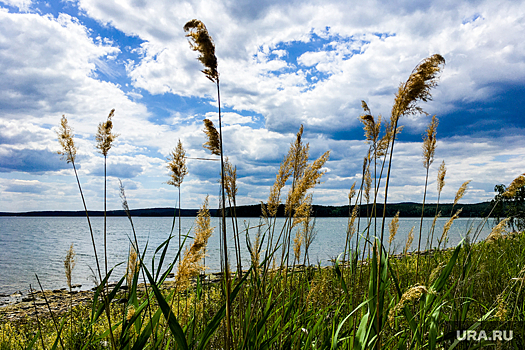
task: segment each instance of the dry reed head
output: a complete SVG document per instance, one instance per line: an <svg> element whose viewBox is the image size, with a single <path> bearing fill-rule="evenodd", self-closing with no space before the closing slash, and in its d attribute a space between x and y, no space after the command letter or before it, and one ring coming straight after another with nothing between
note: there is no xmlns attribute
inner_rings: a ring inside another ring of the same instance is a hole
<svg viewBox="0 0 525 350"><path fill-rule="evenodd" d="M203 120L205 128L204 131L209 141L203 144L203 147L211 151L211 154L221 156L220 143L220 136L212 121L208 119Z"/></svg>
<svg viewBox="0 0 525 350"><path fill-rule="evenodd" d="M287 199L286 207L284 212L291 213L292 208L294 208L299 204L306 194L307 191L312 188L320 182L320 179L325 172L321 170L325 163L329 157L330 151L326 151L326 152L313 162L306 167L303 174L301 178L299 178L294 188L291 189Z"/></svg>
<svg viewBox="0 0 525 350"><path fill-rule="evenodd" d="M438 173L437 180L437 185L438 193L440 194L442 191L445 185L445 180L446 170L445 161L442 161L442 165L441 163Z"/></svg>
<svg viewBox="0 0 525 350"><path fill-rule="evenodd" d="M76 259L75 257L76 255L73 248L73 244L72 243L66 255L66 257L64 261L64 265L67 282L68 286L71 291L72 288L72 272L76 264Z"/></svg>
<svg viewBox="0 0 525 350"><path fill-rule="evenodd" d="M427 128L422 148L423 148L423 162L425 169L428 169L433 162L436 146L436 139L437 127L439 122L435 115L434 115L431 122Z"/></svg>
<svg viewBox="0 0 525 350"><path fill-rule="evenodd" d="M380 130L381 124L381 117L379 117L377 123L371 113L371 112L367 105L365 101L361 101L363 110L364 110L365 114L360 116L361 121L363 124L366 140L375 145L379 137Z"/></svg>
<svg viewBox="0 0 525 350"><path fill-rule="evenodd" d="M406 303L414 301L419 300L422 295L429 293L426 287L421 285L417 285L412 287L407 291L403 294L398 304L395 305L390 311L388 317L389 322L393 322L395 316L399 311L403 309Z"/></svg>
<svg viewBox="0 0 525 350"><path fill-rule="evenodd" d="M294 212L292 226L293 227L304 222L306 220L310 218L312 209L312 204L313 196L314 195L310 194L300 200L300 201L296 207Z"/></svg>
<svg viewBox="0 0 525 350"><path fill-rule="evenodd" d="M119 178L119 187L120 195L122 206L125 211L127 215L129 220L131 220L130 210L129 207L125 192L125 189L123 185L121 180Z"/></svg>
<svg viewBox="0 0 525 350"><path fill-rule="evenodd" d="M259 227L256 235L254 244L250 246L252 247L251 252L251 259L252 265L255 269L257 273L259 273L260 255L261 235L261 228Z"/></svg>
<svg viewBox="0 0 525 350"><path fill-rule="evenodd" d="M191 246L185 250L184 255L175 279L178 291L185 289L189 286L190 279L205 269L201 262L205 255L205 253L207 242L213 231L213 229L210 225L210 214L208 208L208 196L207 196L200 210L196 219L194 233L194 240Z"/></svg>
<svg viewBox="0 0 525 350"><path fill-rule="evenodd" d="M355 181L352 185L348 195L349 203L350 205L351 203L351 202L354 196L355 196L356 191L355 189L356 183Z"/></svg>
<svg viewBox="0 0 525 350"><path fill-rule="evenodd" d="M456 194L453 205L455 206L464 195L467 189L468 184L472 181L470 180L468 180L461 185Z"/></svg>
<svg viewBox="0 0 525 350"><path fill-rule="evenodd" d="M63 150L56 152L61 155L66 157L67 163L74 162L76 155L77 149L75 146L73 138L73 133L72 129L68 124L67 118L63 115L61 119L59 130L57 132L58 140Z"/></svg>
<svg viewBox="0 0 525 350"><path fill-rule="evenodd" d="M403 253L404 254L406 254L409 250L413 242L414 236L414 232L415 226L413 226L410 230L407 239Z"/></svg>
<svg viewBox="0 0 525 350"><path fill-rule="evenodd" d="M399 216L400 212L398 211L395 215L391 222L389 224L389 234L390 232L389 239L389 246L393 241L394 239L396 234L399 227Z"/></svg>
<svg viewBox="0 0 525 350"><path fill-rule="evenodd" d="M273 217L276 215L280 201L280 196L282 188L285 186L286 182L291 174L291 160L287 155L281 163L279 170L276 176L276 180L270 191L268 201L267 212L266 210L267 217Z"/></svg>
<svg viewBox="0 0 525 350"><path fill-rule="evenodd" d="M294 243L293 248L295 261L299 262L300 261L301 249L304 238L303 231L300 229L298 229L294 238L293 243Z"/></svg>
<svg viewBox="0 0 525 350"><path fill-rule="evenodd" d="M525 173L513 180L507 189L503 194L503 196L509 198L515 196L517 190L522 187L525 186Z"/></svg>
<svg viewBox="0 0 525 350"><path fill-rule="evenodd" d="M348 221L347 230L347 236L351 239L355 233L356 232L355 221L357 218L359 211L359 207L357 204L353 206L352 213Z"/></svg>
<svg viewBox="0 0 525 350"><path fill-rule="evenodd" d="M370 195L372 186L372 182L370 168L367 168L366 172L365 173L365 187L364 196L367 203L370 203Z"/></svg>
<svg viewBox="0 0 525 350"><path fill-rule="evenodd" d="M237 168L233 166L227 157L224 163L225 181L225 187L228 197L232 200L234 200L237 194L238 190L238 188L236 182L236 174Z"/></svg>
<svg viewBox="0 0 525 350"><path fill-rule="evenodd" d="M510 220L510 218L506 218L502 220L492 229L492 231L491 232L486 239L487 242L492 242L502 238L502 233Z"/></svg>
<svg viewBox="0 0 525 350"><path fill-rule="evenodd" d="M127 265L126 278L128 287L132 285L133 281L133 279L138 268L138 257L137 250L135 246L135 244L132 244L129 251L128 261Z"/></svg>
<svg viewBox="0 0 525 350"><path fill-rule="evenodd" d="M115 109L112 109L109 114L106 122L100 123L98 126L98 130L96 136L97 146L96 146L99 150L101 154L102 154L106 157L112 145L112 143L118 136L118 134L114 134L111 132L113 126L111 118L113 117Z"/></svg>
<svg viewBox="0 0 525 350"><path fill-rule="evenodd" d="M440 242L442 242L446 240L448 235L448 231L449 231L452 224L459 216L462 211L462 209L460 209L456 211L456 212L447 222L444 226L442 235L440 239Z"/></svg>
<svg viewBox="0 0 525 350"><path fill-rule="evenodd" d="M206 76L209 79L213 82L218 83L219 79L219 74L217 70L217 59L215 55L215 47L212 39L207 30L206 26L199 20L195 19L187 22L183 27L184 31L188 33L186 36L188 39L191 49L200 53L198 60L206 67L202 71Z"/></svg>
<svg viewBox="0 0 525 350"><path fill-rule="evenodd" d="M302 174L308 160L308 154L309 146L302 143L303 125L301 125L296 137L295 141L291 143L289 150L287 154L281 163L279 171L276 176L276 180L270 192L270 195L268 201L268 214L273 217L276 213L280 202L280 196L282 188L284 187L287 181L292 174L294 175L294 181L296 181Z"/></svg>
<svg viewBox="0 0 525 350"><path fill-rule="evenodd" d="M185 151L179 138L177 146L173 151L171 151L168 157L168 162L167 167L170 171L171 180L166 183L180 188L184 178L188 173L186 162Z"/></svg>
<svg viewBox="0 0 525 350"><path fill-rule="evenodd" d="M392 110L392 116L391 120L393 125L397 125L397 121L400 116L421 113L427 114L417 105L418 101L426 102L432 100L432 96L430 92L431 88L437 86L439 75L445 63L445 59L440 54L435 54L421 61L414 69L408 79L405 83L400 84Z"/></svg>

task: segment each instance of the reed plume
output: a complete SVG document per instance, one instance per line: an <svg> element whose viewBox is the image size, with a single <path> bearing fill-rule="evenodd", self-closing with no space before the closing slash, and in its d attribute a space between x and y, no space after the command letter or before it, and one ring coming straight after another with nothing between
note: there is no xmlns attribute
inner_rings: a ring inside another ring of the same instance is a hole
<svg viewBox="0 0 525 350"><path fill-rule="evenodd" d="M57 132L58 140L62 148L63 149L56 152L62 156L62 158L66 157L67 163L74 163L76 155L77 149L74 143L73 136L73 132L72 128L68 125L68 121L64 114L61 119L59 130Z"/></svg>
<svg viewBox="0 0 525 350"><path fill-rule="evenodd" d="M183 28L185 32L188 32L187 36L191 49L200 53L198 60L206 67L202 71L206 76L209 79L213 82L217 83L219 79L219 74L217 70L218 63L215 54L215 47L212 39L208 32L204 23L197 19L193 19L185 24Z"/></svg>
<svg viewBox="0 0 525 350"><path fill-rule="evenodd" d="M525 186L525 173L513 180L507 189L503 194L504 197L510 198L514 196L515 196L517 190L522 187Z"/></svg>
<svg viewBox="0 0 525 350"><path fill-rule="evenodd" d="M395 315L401 310L402 310L407 303L420 299L423 294L429 293L426 287L421 285L417 285L412 287L407 291L403 294L400 300L389 312L388 319L390 323L393 323Z"/></svg>
<svg viewBox="0 0 525 350"><path fill-rule="evenodd" d="M209 141L203 144L203 147L211 151L212 155L221 155L221 151L220 136L212 121L208 119L203 120L205 128L204 131Z"/></svg>
<svg viewBox="0 0 525 350"><path fill-rule="evenodd" d="M437 128L439 121L434 114L430 124L428 125L422 148L423 148L423 163L424 166L427 171L431 164L433 163L437 140L436 139Z"/></svg>
<svg viewBox="0 0 525 350"><path fill-rule="evenodd" d="M187 248L185 252L180 266L175 279L178 291L186 289L189 285L191 278L196 276L205 269L201 262L205 255L206 246L209 238L214 230L210 225L210 214L208 208L208 195L198 213L195 223L194 236L194 240L190 248Z"/></svg>
<svg viewBox="0 0 525 350"><path fill-rule="evenodd" d="M403 249L403 254L406 255L411 246L413 242L414 237L414 233L415 226L413 226L410 230L408 235L404 250Z"/></svg>
<svg viewBox="0 0 525 350"><path fill-rule="evenodd" d="M305 196L306 192L320 182L320 179L325 172L320 170L328 159L331 151L327 151L313 162L306 167L302 176L298 181L295 187L291 189L288 197L286 207L288 213L291 213L291 209L296 207L297 205L302 199Z"/></svg>
<svg viewBox="0 0 525 350"><path fill-rule="evenodd" d="M448 231L449 231L452 224L459 216L462 211L462 209L458 209L455 214L446 222L444 226L442 235L438 243L438 250L440 247L442 242L446 242L448 237Z"/></svg>
<svg viewBox="0 0 525 350"><path fill-rule="evenodd" d="M106 122L99 123L96 138L97 143L96 147L99 151L102 154L106 157L108 153L112 146L113 141L120 135L112 133L113 124L111 119L114 115L115 109L112 109L109 114L107 118Z"/></svg>
<svg viewBox="0 0 525 350"><path fill-rule="evenodd" d="M502 231L503 233L506 225L507 225L511 218L506 218L501 221L492 229L491 233L487 236L486 241L488 242L492 242L502 238Z"/></svg>
<svg viewBox="0 0 525 350"><path fill-rule="evenodd" d="M453 208L455 206L464 195L466 192L468 185L471 181L472 180L468 180L461 185L456 194L455 197L453 204Z"/></svg>
<svg viewBox="0 0 525 350"><path fill-rule="evenodd" d="M392 119L394 126L397 126L397 120L401 115L427 114L421 107L416 104L420 101L425 102L432 100L431 89L437 86L439 75L445 63L445 59L440 54L435 54L423 60L423 61L415 67L408 79L405 83L400 84L392 110Z"/></svg>
<svg viewBox="0 0 525 350"><path fill-rule="evenodd" d="M167 181L167 184L175 186L178 190L178 205L179 213L178 218L179 226L178 245L179 251L181 248L181 186L185 176L189 173L186 164L186 153L183 147L182 143L179 138L176 148L169 153L167 167L169 170L171 179ZM173 220L172 231L173 231L175 220L175 216Z"/></svg>
<svg viewBox="0 0 525 350"><path fill-rule="evenodd" d="M72 272L76 264L76 255L74 251L73 245L72 243L66 255L66 257L64 261L64 265L65 273L67 281L67 284L71 292L72 286Z"/></svg>
<svg viewBox="0 0 525 350"><path fill-rule="evenodd" d="M446 171L445 161L442 161L442 163L440 166L439 171L438 169L437 184L438 196L440 195L445 185L445 181Z"/></svg>
<svg viewBox="0 0 525 350"><path fill-rule="evenodd" d="M167 184L180 188L184 178L188 174L188 170L186 164L186 153L179 138L177 145L175 149L171 151L168 157L168 162L167 167L170 171L171 180L168 181Z"/></svg>
<svg viewBox="0 0 525 350"><path fill-rule="evenodd" d="M138 253L134 243L130 245L128 260L126 274L127 285L130 289L131 288L133 281L135 275L138 269Z"/></svg>
<svg viewBox="0 0 525 350"><path fill-rule="evenodd" d="M390 231L389 240L389 247L392 243L397 233L399 226L399 216L400 212L398 210L397 212L392 220L389 224L389 233Z"/></svg>
<svg viewBox="0 0 525 350"><path fill-rule="evenodd" d="M356 203L353 207L351 215L348 221L347 230L347 242L349 242L355 233L356 231L355 222L359 213L359 207Z"/></svg>

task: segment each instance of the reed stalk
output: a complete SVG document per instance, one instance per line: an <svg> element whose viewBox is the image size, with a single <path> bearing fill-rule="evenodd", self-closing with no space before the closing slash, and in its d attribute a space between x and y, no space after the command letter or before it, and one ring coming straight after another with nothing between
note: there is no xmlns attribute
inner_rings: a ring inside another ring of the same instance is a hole
<svg viewBox="0 0 525 350"><path fill-rule="evenodd" d="M429 171L430 165L433 163L436 146L436 137L438 122L438 120L435 115L432 118L432 120L427 129L423 144L423 163L426 173L423 199L421 216L419 233L418 240L417 260L416 267L416 280L418 279L419 267L421 245L422 229L427 190Z"/></svg>

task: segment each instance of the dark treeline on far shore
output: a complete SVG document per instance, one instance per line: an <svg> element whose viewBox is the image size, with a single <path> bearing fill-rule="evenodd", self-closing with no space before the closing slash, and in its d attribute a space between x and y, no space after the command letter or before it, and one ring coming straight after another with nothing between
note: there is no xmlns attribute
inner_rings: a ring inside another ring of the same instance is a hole
<svg viewBox="0 0 525 350"><path fill-rule="evenodd" d="M459 217L485 217L489 215L491 207L491 202L484 202L473 204L458 204L453 208L453 204L440 204L438 209L443 217L448 217L452 215L452 210L463 209ZM386 217L392 217L399 211L401 217L420 217L422 205L417 203L395 203L386 205ZM344 206L330 206L312 205L312 216L317 217L348 217L351 212L348 205ZM31 212L16 213L8 212L0 212L0 216L85 216L85 211L33 211ZM129 211L132 217L171 217L176 213L174 208L150 208L148 209L135 209ZM237 206L235 213L237 217L259 217L262 215L260 205ZM434 217L436 213L436 204L425 204L424 217ZM369 217L372 210L372 205L364 205L360 207L360 213L361 217ZM193 217L197 215L198 209L181 209L181 216ZM107 216L126 216L125 210L113 210L107 212ZM382 217L383 211L383 204L379 204L376 209L377 216ZM103 211L89 211L89 216L104 216ZM284 205L280 205L277 215L279 217L284 217ZM211 216L220 216L220 211L217 209L210 209ZM230 216L230 208L227 208L227 215Z"/></svg>

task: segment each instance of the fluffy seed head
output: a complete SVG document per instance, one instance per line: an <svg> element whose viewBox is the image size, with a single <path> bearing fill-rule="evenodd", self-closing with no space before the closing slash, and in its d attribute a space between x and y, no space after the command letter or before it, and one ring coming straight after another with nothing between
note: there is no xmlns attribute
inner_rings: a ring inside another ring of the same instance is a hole
<svg viewBox="0 0 525 350"><path fill-rule="evenodd" d="M227 194L230 199L234 200L237 194L238 190L238 188L236 182L236 178L237 178L236 174L237 168L233 166L227 157L224 163L225 179L225 187Z"/></svg>
<svg viewBox="0 0 525 350"><path fill-rule="evenodd" d="M109 114L106 122L100 123L98 126L98 130L96 135L97 147L100 153L106 157L112 145L112 143L118 136L118 134L114 134L111 132L113 126L111 118L112 118L116 109L112 109Z"/></svg>
<svg viewBox="0 0 525 350"><path fill-rule="evenodd" d="M419 300L422 295L429 293L426 287L421 285L416 286L412 287L407 291L403 294L399 302L395 307L390 310L388 318L389 322L393 322L395 316L399 311L403 309L406 303L416 300Z"/></svg>
<svg viewBox="0 0 525 350"><path fill-rule="evenodd" d="M392 125L397 125L397 119L403 115L407 115L421 113L425 113L421 107L417 106L418 101L428 102L432 99L430 91L433 87L437 86L439 75L445 63L445 59L440 54L435 54L423 60L416 66L406 82L401 84L396 95L394 104L392 110Z"/></svg>
<svg viewBox="0 0 525 350"><path fill-rule="evenodd" d="M455 214L445 223L442 235L440 241L441 242L445 241L448 235L448 231L449 231L452 224L459 216L462 211L462 209L458 209Z"/></svg>
<svg viewBox="0 0 525 350"><path fill-rule="evenodd" d="M188 39L191 49L200 53L198 60L206 67L202 71L206 76L209 79L213 82L218 83L219 79L219 74L217 70L217 59L215 55L215 47L212 39L207 30L206 26L200 20L194 19L187 22L183 27L184 31L188 33L186 36Z"/></svg>
<svg viewBox="0 0 525 350"><path fill-rule="evenodd" d="M348 195L349 203L350 205L351 203L351 202L354 196L355 196L356 191L355 189L356 183L355 181L352 185Z"/></svg>
<svg viewBox="0 0 525 350"><path fill-rule="evenodd" d="M515 196L517 190L522 187L525 186L525 173L515 178L512 182L507 189L503 194L503 196L509 198Z"/></svg>
<svg viewBox="0 0 525 350"><path fill-rule="evenodd" d="M167 167L170 171L171 180L168 181L167 184L172 185L176 187L180 187L182 183L185 176L188 172L186 164L185 151L179 138L177 146L173 151L171 151L168 157L168 162Z"/></svg>
<svg viewBox="0 0 525 350"><path fill-rule="evenodd" d="M389 244L391 244L392 243L394 239L396 234L399 227L399 216L400 212L398 211L392 220L389 225L389 233L390 231L389 240Z"/></svg>
<svg viewBox="0 0 525 350"><path fill-rule="evenodd" d="M456 194L453 205L455 206L464 195L467 189L468 184L472 181L470 180L468 180L461 185Z"/></svg>
<svg viewBox="0 0 525 350"><path fill-rule="evenodd" d="M431 122L427 128L422 148L423 148L423 162L425 169L428 169L433 162L436 146L436 137L438 122L438 120L434 114Z"/></svg>
<svg viewBox="0 0 525 350"><path fill-rule="evenodd" d="M205 128L204 131L209 141L203 144L203 147L211 151L211 154L221 156L220 145L220 138L219 133L215 127L212 121L208 119L203 120Z"/></svg>
<svg viewBox="0 0 525 350"><path fill-rule="evenodd" d="M59 130L57 132L58 140L63 150L56 152L64 157L65 155L67 163L74 162L77 150L74 143L73 137L73 133L72 129L68 124L67 118L63 115L61 119Z"/></svg>
<svg viewBox="0 0 525 350"><path fill-rule="evenodd" d="M408 236L403 253L406 254L410 248L413 242L414 236L414 232L415 226L413 226L410 230Z"/></svg>
<svg viewBox="0 0 525 350"><path fill-rule="evenodd" d="M495 241L501 238L502 236L502 232L504 231L505 227L510 220L510 218L506 218L502 220L492 229L492 231L491 232L486 239L486 241L490 242Z"/></svg>
<svg viewBox="0 0 525 350"><path fill-rule="evenodd" d="M445 161L442 161L442 162L439 169L437 179L437 185L438 193L441 193L445 185L445 180L446 170Z"/></svg>
<svg viewBox="0 0 525 350"><path fill-rule="evenodd" d="M133 281L134 276L138 268L138 257L137 250L134 244L132 244L130 248L128 259L126 278L128 287L129 286L131 286Z"/></svg>
<svg viewBox="0 0 525 350"><path fill-rule="evenodd" d="M122 206L125 211L127 215L129 220L131 220L130 210L125 192L125 189L123 185L121 180L119 178L119 187L120 195Z"/></svg>
<svg viewBox="0 0 525 350"><path fill-rule="evenodd" d="M76 255L73 248L73 244L72 243L66 255L66 257L64 261L64 265L67 282L69 288L71 289L72 287L72 272L76 264L76 259L75 257Z"/></svg>
<svg viewBox="0 0 525 350"><path fill-rule="evenodd" d="M348 221L347 230L347 235L349 238L350 239L352 238L356 231L355 222L357 218L359 210L359 206L357 204L353 207L351 216Z"/></svg>
<svg viewBox="0 0 525 350"><path fill-rule="evenodd" d="M178 290L185 290L189 285L190 279L198 274L199 272L204 270L204 266L202 266L201 261L204 258L207 242L213 231L213 229L210 225L210 214L208 208L208 198L207 196L199 212L196 219L194 233L194 240L190 248L185 251L184 256L175 279Z"/></svg>
<svg viewBox="0 0 525 350"><path fill-rule="evenodd" d="M306 167L302 176L298 181L295 186L290 192L287 199L286 208L286 212L290 212L291 209L296 207L304 197L307 191L312 188L320 182L320 179L325 172L321 170L325 163L329 157L330 151L326 151L326 152L313 162Z"/></svg>

